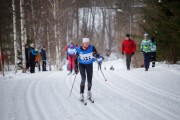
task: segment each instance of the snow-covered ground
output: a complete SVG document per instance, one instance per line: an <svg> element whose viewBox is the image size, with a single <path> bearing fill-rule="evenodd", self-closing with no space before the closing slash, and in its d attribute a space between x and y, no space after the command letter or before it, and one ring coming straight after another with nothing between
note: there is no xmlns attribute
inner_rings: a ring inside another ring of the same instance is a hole
<svg viewBox="0 0 180 120"><path fill-rule="evenodd" d="M94 64L93 83L92 91L95 102L94 104L89 102L86 106L79 102L79 95L80 75L78 73L74 86L71 97L69 97L70 90L74 79L74 75L67 76L68 71L56 71L38 72L34 74L27 73L25 74L19 73L15 75L13 74L8 74L4 77L0 75L0 120L180 120L180 65L167 65L159 62L155 68L150 68L148 72L144 72L144 68L131 69L130 71L126 71L125 62L120 59L118 60L104 62L102 67L104 74L107 79L106 83L101 73L102 72L97 70L97 63ZM113 65L115 69L114 71L108 69ZM103 70L105 66L107 70Z"/></svg>

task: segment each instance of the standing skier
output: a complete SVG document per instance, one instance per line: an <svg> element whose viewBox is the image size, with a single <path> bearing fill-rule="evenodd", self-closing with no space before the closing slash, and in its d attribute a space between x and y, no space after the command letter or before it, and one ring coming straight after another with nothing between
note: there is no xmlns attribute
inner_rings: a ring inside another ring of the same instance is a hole
<svg viewBox="0 0 180 120"><path fill-rule="evenodd" d="M155 67L156 56L156 52L157 44L154 40L154 37L151 37L151 57L152 63L152 67Z"/></svg>
<svg viewBox="0 0 180 120"><path fill-rule="evenodd" d="M130 39L130 35L128 34L126 34L125 38L122 43L121 50L122 51L122 55L124 55L125 52L126 58L126 62L127 70L130 70L131 57L133 56L136 50L136 45L134 41L135 40Z"/></svg>
<svg viewBox="0 0 180 120"><path fill-rule="evenodd" d="M80 100L83 101L84 101L84 91L85 87L86 75L87 75L88 86L86 87L88 87L88 91L87 95L88 99L92 100L92 95L91 90L92 84L93 68L93 62L95 61L95 57L96 57L98 61L100 59L95 47L94 46L90 44L90 42L89 38L83 38L83 42L82 46L78 47L77 50L77 54L76 52L78 62L79 64L79 68L81 76L80 91Z"/></svg>
<svg viewBox="0 0 180 120"><path fill-rule="evenodd" d="M68 66L69 74L68 75L72 73L74 74L75 72L75 66L76 52L76 44L75 46L74 42L70 41L71 42L67 45L66 46L64 49L66 51L67 51L68 62Z"/></svg>
<svg viewBox="0 0 180 120"><path fill-rule="evenodd" d="M145 71L148 71L150 63L150 58L151 46L151 42L148 38L148 34L146 32L144 35L144 40L142 40L141 45L141 49L140 47L142 54L143 52L144 58L144 63Z"/></svg>

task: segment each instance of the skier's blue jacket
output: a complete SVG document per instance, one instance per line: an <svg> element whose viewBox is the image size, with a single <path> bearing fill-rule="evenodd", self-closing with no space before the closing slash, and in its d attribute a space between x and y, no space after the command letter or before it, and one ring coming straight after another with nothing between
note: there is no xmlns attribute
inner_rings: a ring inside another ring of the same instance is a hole
<svg viewBox="0 0 180 120"><path fill-rule="evenodd" d="M93 55L93 45L90 45L88 49L87 50L83 50L79 47L77 48L77 52L79 56L78 58L78 62L82 64L90 64L94 62L95 60L94 56Z"/></svg>
<svg viewBox="0 0 180 120"><path fill-rule="evenodd" d="M67 51L68 55L75 55L76 53L76 46L74 44L71 48L70 45L71 44L68 44L68 48Z"/></svg>

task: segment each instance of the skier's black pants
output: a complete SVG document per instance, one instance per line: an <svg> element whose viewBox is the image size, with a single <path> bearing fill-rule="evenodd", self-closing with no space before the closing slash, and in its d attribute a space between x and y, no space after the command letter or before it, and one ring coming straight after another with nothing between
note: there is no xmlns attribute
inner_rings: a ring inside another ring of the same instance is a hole
<svg viewBox="0 0 180 120"><path fill-rule="evenodd" d="M46 61L43 60L42 67L42 71L46 71Z"/></svg>
<svg viewBox="0 0 180 120"><path fill-rule="evenodd" d="M130 69L131 59L132 55L126 54L125 53L126 57L126 63L127 69Z"/></svg>
<svg viewBox="0 0 180 120"><path fill-rule="evenodd" d="M92 83L93 67L93 66L92 62L91 64L83 64L79 63L79 68L81 76L80 92L80 93L84 93L86 79L86 75L87 75L88 87L88 91L92 90L91 89Z"/></svg>
<svg viewBox="0 0 180 120"><path fill-rule="evenodd" d="M30 61L30 71L31 73L35 73L35 63L36 65L35 61Z"/></svg>
<svg viewBox="0 0 180 120"><path fill-rule="evenodd" d="M147 69L149 69L150 61L150 54L152 53L148 52L150 53L143 52L144 58L144 65L145 69L149 70Z"/></svg>
<svg viewBox="0 0 180 120"><path fill-rule="evenodd" d="M156 52L151 52L151 56L152 66L155 66L156 56Z"/></svg>

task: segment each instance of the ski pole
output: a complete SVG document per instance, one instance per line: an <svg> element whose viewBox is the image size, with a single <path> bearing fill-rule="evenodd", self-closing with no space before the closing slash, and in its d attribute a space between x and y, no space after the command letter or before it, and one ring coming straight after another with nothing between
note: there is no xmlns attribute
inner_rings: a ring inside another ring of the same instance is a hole
<svg viewBox="0 0 180 120"><path fill-rule="evenodd" d="M106 82L107 80L105 77L99 64L98 65L103 76Z"/></svg>
<svg viewBox="0 0 180 120"><path fill-rule="evenodd" d="M77 74L76 74L72 85L69 97L71 96L72 91L75 81Z"/></svg>

